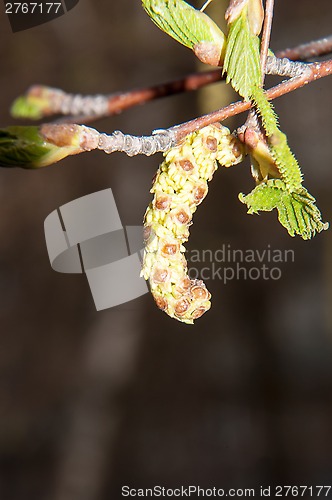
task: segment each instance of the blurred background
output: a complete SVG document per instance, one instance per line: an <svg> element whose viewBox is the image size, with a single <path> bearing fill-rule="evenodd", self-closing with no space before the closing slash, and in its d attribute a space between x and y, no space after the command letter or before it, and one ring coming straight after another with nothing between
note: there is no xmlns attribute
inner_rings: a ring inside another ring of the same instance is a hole
<svg viewBox="0 0 332 500"><path fill-rule="evenodd" d="M332 231L327 231L310 241L289 237L273 212L249 217L236 195L249 192L253 186L248 163L216 172L208 197L196 213L188 249L218 249L227 244L233 249L263 251L268 248L294 251L294 260L277 264L283 273L279 280L234 280L226 284L216 279L205 282L212 293L212 309L192 326L181 324L157 310L150 295L102 312L96 312L85 276L58 274L50 268L42 224L50 212L75 198L112 187L123 225L139 225L150 199L151 180L162 157L129 157L94 152L67 159L41 171L0 170L0 500L105 500L121 498L121 486L128 485L134 488L196 484L202 487L244 488L274 485L332 485ZM11 102L32 84L40 83L79 93L109 93L172 80L200 68L192 53L159 31L144 13L139 0L106 1L80 0L78 6L62 17L45 25L13 34L3 8L0 15L1 99L0 127L15 123L8 113ZM331 118L332 114L331 79L325 78L275 102L281 125L303 169L306 187L317 198L324 220L332 222ZM95 123L98 130L144 134L182 122L232 101L235 97L222 82L202 91L163 99ZM275 51L330 34L332 16L331 0L293 2L277 0L271 46ZM227 2L214 2L207 12L220 21ZM244 122L244 114L226 124L233 129Z"/></svg>

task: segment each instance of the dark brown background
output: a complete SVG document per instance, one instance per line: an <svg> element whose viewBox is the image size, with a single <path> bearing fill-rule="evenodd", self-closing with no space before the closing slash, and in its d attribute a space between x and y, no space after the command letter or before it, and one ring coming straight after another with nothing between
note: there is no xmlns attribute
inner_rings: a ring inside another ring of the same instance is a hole
<svg viewBox="0 0 332 500"><path fill-rule="evenodd" d="M189 248L216 249L227 243L234 249L294 249L296 262L282 264L282 278L278 281L233 281L225 286L219 280L207 283L213 294L213 308L192 327L173 321L156 309L149 295L110 310L96 313L86 279L82 276L57 274L49 266L43 231L44 218L57 207L80 196L112 187L124 226L140 224L149 199L151 179L161 158L129 158L119 154L109 156L96 152L69 159L41 171L1 170L0 177L0 500L106 500L120 498L121 486L143 487L197 484L203 487L245 488L279 484L332 485L332 282L332 230L308 242L289 237L277 222L275 212L248 217L236 196L253 188L248 165L217 172L208 197L196 214ZM193 55L157 30L145 15L138 0L81 0L78 6L62 18L27 31L12 34L3 9L0 14L1 100L0 127L14 122L8 114L9 104L31 84L42 83L81 93L111 92L178 78L197 67ZM306 186L317 198L325 220L332 220L331 183L331 80L326 78L279 100L275 105L292 147L303 166ZM275 50L327 35L331 27L332 5L330 0L277 1L271 48ZM99 130L142 134L187 120L204 111L197 93L165 99L97 123ZM224 85L214 86L223 102ZM243 116L229 126L239 126Z"/></svg>

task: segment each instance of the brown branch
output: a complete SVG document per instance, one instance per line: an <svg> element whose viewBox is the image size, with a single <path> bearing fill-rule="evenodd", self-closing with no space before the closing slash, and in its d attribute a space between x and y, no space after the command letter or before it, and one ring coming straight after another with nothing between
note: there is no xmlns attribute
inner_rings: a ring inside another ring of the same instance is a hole
<svg viewBox="0 0 332 500"><path fill-rule="evenodd" d="M98 116L97 118L119 114L126 110L138 105L142 105L148 102L156 99L191 91L197 90L211 83L217 82L222 79L221 70L214 70L205 72L189 74L184 78L153 86L139 89L135 89L124 93L113 94L109 96L108 103L108 111L103 115ZM87 117L82 115L81 117L68 117L60 121L70 122L74 121L84 123L96 120L96 116L91 115ZM80 118L83 120L78 120Z"/></svg>
<svg viewBox="0 0 332 500"><path fill-rule="evenodd" d="M179 125L172 127L168 130L175 134L176 141L179 142L188 134L216 122L221 122L228 118L249 110L252 106L252 102L242 101L238 101L227 106L221 109L194 119ZM293 78L278 85L266 91L267 98L271 100L298 89L309 83L332 74L332 59L326 61L308 64L307 69L302 76Z"/></svg>
<svg viewBox="0 0 332 500"><path fill-rule="evenodd" d="M189 91L197 90L209 84L221 81L225 79L222 75L222 70L218 69L190 74L184 78L161 84L150 87L133 90L128 92L110 96L108 106L108 116L119 114L125 110L137 105L140 105L159 98L166 97ZM317 40L292 48L276 52L276 58L286 57L292 60L305 60L314 56L324 55L332 52L332 36ZM90 120L86 117L81 117L85 124ZM91 117L92 120L97 118Z"/></svg>
<svg viewBox="0 0 332 500"><path fill-rule="evenodd" d="M276 56L280 58L287 58L292 60L305 61L309 59L315 58L326 55L330 54L332 51L332 35L320 39L312 42L311 42L300 45L296 47L283 50L277 52Z"/></svg>
<svg viewBox="0 0 332 500"><path fill-rule="evenodd" d="M110 135L103 133L84 125L70 124L46 124L41 126L39 132L45 142L59 147L70 146L62 157L72 154L77 154L97 149L101 150L108 154L118 151L123 152L130 156L141 154L149 156L158 152L165 152L181 143L185 136L208 125L222 121L231 116L238 114L251 108L251 102L238 102L217 111L165 130L157 130L150 136L141 137L126 135L119 131L115 131ZM311 63L301 76L294 77L290 80L268 90L266 94L270 100L297 89L308 83L332 74L332 59L321 63ZM37 168L53 162L35 163L32 168Z"/></svg>
<svg viewBox="0 0 332 500"><path fill-rule="evenodd" d="M151 87L134 90L127 93L116 96L110 97L109 104L109 114L116 114L121 112L136 105L143 104L152 100L172 95L189 91L193 91L212 83L222 80L221 69L215 70L190 74L184 78L162 84L156 85Z"/></svg>
<svg viewBox="0 0 332 500"><path fill-rule="evenodd" d="M252 107L252 103L247 101L234 103L219 110L165 130L157 130L150 136L136 137L138 136L124 135L119 130L110 135L101 133L94 129L81 125L74 124L68 125L46 124L41 127L40 132L46 141L57 146L70 145L73 138L80 143L71 154L76 154L97 149L103 150L107 155L116 151L121 151L131 156L139 154L151 155L157 152L164 152L181 143L187 135L213 123L219 122L248 110ZM308 64L302 74L280 84L266 91L267 98L271 100L286 94L318 79L332 74L332 59L327 61Z"/></svg>
<svg viewBox="0 0 332 500"><path fill-rule="evenodd" d="M265 15L263 29L261 44L260 61L262 73L262 79L261 83L263 87L265 77L265 70L268 53L272 26L274 6L274 0L266 0Z"/></svg>
<svg viewBox="0 0 332 500"><path fill-rule="evenodd" d="M135 106L143 104L156 99L199 89L209 84L222 81L221 69L214 70L191 74L184 78L170 82L149 87L138 89L123 93L112 94L107 97L99 96L106 100L105 112L86 112L87 109L94 108L91 104L95 97L82 96L77 101L83 101L84 115L78 112L73 116L68 116L59 120L60 123L89 123L103 117L121 113L125 110ZM293 60L298 59L302 60L313 56L317 56L332 52L332 36L319 40L315 41L276 53L276 57L287 57ZM61 101L64 98L73 100L76 97L76 103L79 96L71 96L61 91L41 86L33 86L26 95L37 96L46 89L48 93L49 108L44 111L44 116L60 113Z"/></svg>

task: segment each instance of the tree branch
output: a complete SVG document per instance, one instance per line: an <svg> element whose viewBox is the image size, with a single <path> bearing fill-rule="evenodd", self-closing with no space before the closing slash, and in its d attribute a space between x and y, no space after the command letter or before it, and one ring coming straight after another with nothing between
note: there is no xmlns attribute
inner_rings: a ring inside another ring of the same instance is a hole
<svg viewBox="0 0 332 500"><path fill-rule="evenodd" d="M238 101L227 106L221 109L200 117L168 129L175 133L176 141L179 142L188 134L192 132L200 129L210 124L217 122L221 122L228 118L236 115L248 110L252 107L252 102ZM270 101L276 98L298 89L309 83L332 74L332 59L326 61L308 64L305 70L301 76L295 77L276 86L266 91L266 95Z"/></svg>
<svg viewBox="0 0 332 500"><path fill-rule="evenodd" d="M40 99L44 100L45 104L40 117L63 113L72 115L60 121L67 123L88 123L100 118L120 113L134 106L143 104L156 99L199 89L209 84L223 80L220 69L214 70L191 74L184 78L166 83L122 93L112 94L108 96L86 96L67 94L61 90L43 86L33 86L27 92L25 98ZM293 48L277 52L276 57L286 57L292 60L298 59L302 60L332 52L332 35L325 38L307 43ZM15 115L15 108L12 113Z"/></svg>
<svg viewBox="0 0 332 500"><path fill-rule="evenodd" d="M110 135L100 133L96 130L82 125L48 124L41 127L40 131L47 141L61 147L66 142L65 137L68 129L70 134L75 133L79 130L81 135L80 149L77 153L99 148L108 154L117 151L121 151L131 156L138 154L150 155L159 152L164 152L180 143L189 134L211 124L219 122L248 110L252 107L252 102L239 101L216 111L165 130L156 130L152 136L140 137L125 135L118 131ZM309 83L332 74L332 60L308 64L303 74L282 83L266 91L267 98L271 100L298 89Z"/></svg>
<svg viewBox="0 0 332 500"><path fill-rule="evenodd" d="M332 51L332 35L323 38L315 41L299 45L299 46L279 51L275 54L280 58L287 58L291 60L305 61L309 59L315 58L330 54Z"/></svg>
<svg viewBox="0 0 332 500"><path fill-rule="evenodd" d="M265 77L265 70L267 59L270 41L273 17L274 5L274 0L266 0L265 14L261 44L261 48L260 59L262 74L262 79L261 83L263 87Z"/></svg>

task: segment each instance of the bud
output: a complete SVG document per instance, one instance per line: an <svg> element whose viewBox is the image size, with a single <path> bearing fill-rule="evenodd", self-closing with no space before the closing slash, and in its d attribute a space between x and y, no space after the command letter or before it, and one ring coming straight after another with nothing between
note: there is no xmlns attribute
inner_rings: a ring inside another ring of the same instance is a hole
<svg viewBox="0 0 332 500"><path fill-rule="evenodd" d="M155 24L163 31L172 37L180 43L193 50L194 54L203 62L215 66L221 66L223 62L226 45L226 38L224 34L211 18L204 13L194 8L183 0L142 0L143 7Z"/></svg>
<svg viewBox="0 0 332 500"><path fill-rule="evenodd" d="M225 18L228 24L232 23L243 13L244 9L247 9L247 16L250 28L251 33L254 35L259 35L261 31L263 23L264 17L264 10L262 0L231 0L225 14Z"/></svg>
<svg viewBox="0 0 332 500"><path fill-rule="evenodd" d="M12 105L11 109L11 113L14 118L27 118L33 120L38 120L49 115L54 114L54 108L56 108L56 101L60 99L64 94L62 91L44 86L37 86L37 85L30 88L25 95L17 98Z"/></svg>
<svg viewBox="0 0 332 500"><path fill-rule="evenodd" d="M11 126L4 129L0 129L0 167L38 168L50 165L68 156L82 152L80 144L80 132L79 127L66 132L66 140L63 139L62 144L56 144L42 134L43 127L29 126ZM45 127L56 127L51 125Z"/></svg>
<svg viewBox="0 0 332 500"><path fill-rule="evenodd" d="M251 157L252 169L252 174L257 183L270 178L280 178L281 176L274 159L271 153L270 148L265 137L260 133L259 133L253 128L247 127L243 135L243 140Z"/></svg>
<svg viewBox="0 0 332 500"><path fill-rule="evenodd" d="M264 10L262 0L249 0L248 7L248 19L251 30L251 32L255 35L259 35L261 31L264 19Z"/></svg>

